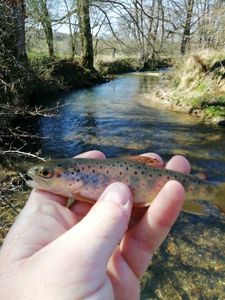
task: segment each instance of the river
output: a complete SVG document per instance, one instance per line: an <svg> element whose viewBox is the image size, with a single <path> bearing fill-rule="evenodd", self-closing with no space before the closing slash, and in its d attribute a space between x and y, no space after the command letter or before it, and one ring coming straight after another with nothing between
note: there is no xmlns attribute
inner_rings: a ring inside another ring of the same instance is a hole
<svg viewBox="0 0 225 300"><path fill-rule="evenodd" d="M38 128L40 135L49 138L42 140L40 146L44 155L52 157L70 157L82 152L93 149L99 149L110 157L147 152L157 152L166 160L175 154L185 155L191 163L194 172L202 171L206 173L209 180L225 181L225 129L214 125L208 125L189 115L151 107L147 108L140 105L140 99L150 92L155 86L163 84L163 80L149 73L131 73L120 77L105 84L74 92L70 92L50 102L52 106L58 101L65 104L60 110L57 117L39 119ZM225 217L218 212L214 207L207 205L209 216L198 216L182 213L169 236L155 256L151 265L142 280L142 299L225 299L225 293Z"/></svg>

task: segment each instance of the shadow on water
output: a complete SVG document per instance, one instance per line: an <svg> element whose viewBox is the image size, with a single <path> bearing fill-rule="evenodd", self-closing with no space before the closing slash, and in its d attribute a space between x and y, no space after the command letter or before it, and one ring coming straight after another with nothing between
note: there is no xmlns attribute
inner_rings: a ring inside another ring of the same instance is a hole
<svg viewBox="0 0 225 300"><path fill-rule="evenodd" d="M39 118L37 130L41 136L49 138L40 140L36 146L42 150L43 155L52 157L70 157L85 151L95 149L103 151L107 156L112 157L149 152L157 152L167 161L173 154L182 154L188 157L192 165L194 172L203 171L208 175L208 179L216 181L225 181L225 129L212 125L207 125L188 115L179 113L161 110L154 108L144 108L138 104L138 100L146 93L150 92L160 78L138 73L140 74L128 74L101 86L68 93L60 100L67 105L61 108L57 117L47 118ZM205 217L194 216L183 213L173 228L171 233L154 258L142 281L142 299L225 299L225 241L224 237L225 225L225 218L212 207L208 206L209 216ZM55 105L52 101L50 105Z"/></svg>

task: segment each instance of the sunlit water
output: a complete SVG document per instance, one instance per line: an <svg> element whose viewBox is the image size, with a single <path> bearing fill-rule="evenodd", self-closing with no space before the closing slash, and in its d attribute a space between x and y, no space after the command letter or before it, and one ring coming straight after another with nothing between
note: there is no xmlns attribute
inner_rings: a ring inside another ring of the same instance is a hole
<svg viewBox="0 0 225 300"><path fill-rule="evenodd" d="M55 100L67 104L61 108L57 117L39 119L38 128L40 134L48 139L42 140L41 149L45 156L56 157L71 157L79 153L93 149L98 149L104 152L107 156L111 157L148 152L158 152L166 161L172 154L184 154L192 164L194 172L204 171L210 180L225 181L225 130L215 125L207 125L188 115L155 108L147 108L140 105L140 101L144 94L151 92L152 88L164 82L158 78L145 73L125 75L105 84L76 92L71 92ZM225 299L225 217L214 208L208 206L210 215L205 217L199 217L183 213L174 227L169 237L164 243L154 258L152 263L142 282L142 299Z"/></svg>

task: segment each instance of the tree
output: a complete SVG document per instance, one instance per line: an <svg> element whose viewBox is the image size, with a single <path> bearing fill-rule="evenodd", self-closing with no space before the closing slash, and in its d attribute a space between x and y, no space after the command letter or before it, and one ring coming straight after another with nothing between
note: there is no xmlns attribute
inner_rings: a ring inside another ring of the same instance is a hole
<svg viewBox="0 0 225 300"><path fill-rule="evenodd" d="M191 29L191 23L193 15L194 0L188 0L187 5L186 17L184 27L182 38L181 47L181 54L185 54L187 46L190 41Z"/></svg>
<svg viewBox="0 0 225 300"><path fill-rule="evenodd" d="M27 62L27 58L25 40L25 15L26 17L25 10L25 5L24 0L6 0L6 5L11 9L14 25L14 30L16 37L16 46L14 49L16 58L20 61L24 61Z"/></svg>
<svg viewBox="0 0 225 300"><path fill-rule="evenodd" d="M78 18L80 37L82 53L81 58L81 63L83 67L92 70L94 69L94 64L93 45L92 36L90 24L90 11L89 13L90 5L89 0L77 0L77 4Z"/></svg>
<svg viewBox="0 0 225 300"><path fill-rule="evenodd" d="M1 14L0 23L0 103L4 103L7 102L15 104L23 104L28 98L29 83L32 78L32 73L29 68L26 52L25 41L24 20L24 16L22 16L22 8L24 14L24 7L22 1L6 1L0 0L0 16Z"/></svg>
<svg viewBox="0 0 225 300"><path fill-rule="evenodd" d="M45 35L48 48L49 56L52 57L54 56L54 52L53 35L52 23L50 15L47 4L48 0L27 0L28 9L29 17L42 25Z"/></svg>

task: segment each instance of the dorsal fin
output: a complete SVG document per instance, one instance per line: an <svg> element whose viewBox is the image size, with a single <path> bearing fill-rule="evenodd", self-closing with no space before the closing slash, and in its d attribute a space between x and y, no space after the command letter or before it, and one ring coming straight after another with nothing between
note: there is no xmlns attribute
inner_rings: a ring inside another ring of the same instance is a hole
<svg viewBox="0 0 225 300"><path fill-rule="evenodd" d="M127 159L132 161L146 165L154 167L159 167L157 168L163 167L162 161L158 160L159 159L143 156L137 155L133 155L131 156L123 157L123 159Z"/></svg>

